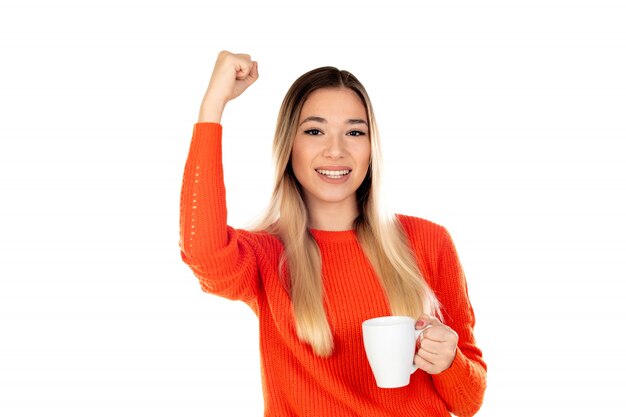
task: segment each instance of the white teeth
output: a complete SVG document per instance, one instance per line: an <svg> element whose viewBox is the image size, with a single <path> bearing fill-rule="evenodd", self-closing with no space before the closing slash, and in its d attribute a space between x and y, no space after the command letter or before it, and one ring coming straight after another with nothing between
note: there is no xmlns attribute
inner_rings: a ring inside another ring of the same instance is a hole
<svg viewBox="0 0 626 417"><path fill-rule="evenodd" d="M321 174L329 177L333 179L336 179L348 174L351 170L339 170L335 171L331 170L322 170L318 169L317 172Z"/></svg>

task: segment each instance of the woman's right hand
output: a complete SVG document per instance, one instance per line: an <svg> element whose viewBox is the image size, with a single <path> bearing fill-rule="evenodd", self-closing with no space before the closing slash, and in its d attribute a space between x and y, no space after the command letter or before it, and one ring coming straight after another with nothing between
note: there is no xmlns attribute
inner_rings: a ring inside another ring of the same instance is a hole
<svg viewBox="0 0 626 417"><path fill-rule="evenodd" d="M218 55L208 87L202 102L198 122L211 122L220 123L223 110L227 102L239 96L252 84L258 79L258 66L256 61L252 61L250 55L246 54L236 54L226 51L221 51Z"/></svg>

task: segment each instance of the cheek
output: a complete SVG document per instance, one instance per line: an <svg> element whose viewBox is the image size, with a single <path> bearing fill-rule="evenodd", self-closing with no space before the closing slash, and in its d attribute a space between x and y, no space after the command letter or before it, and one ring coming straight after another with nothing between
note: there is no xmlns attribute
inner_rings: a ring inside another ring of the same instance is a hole
<svg viewBox="0 0 626 417"><path fill-rule="evenodd" d="M369 145L361 152L360 157L360 165L362 168L361 177L361 182L364 180L367 175L368 170L369 170L371 155L371 149Z"/></svg>
<svg viewBox="0 0 626 417"><path fill-rule="evenodd" d="M306 168L306 154L303 148L295 142L292 148L291 159L290 158L293 171L297 178L300 180L301 175L305 172Z"/></svg>
<svg viewBox="0 0 626 417"><path fill-rule="evenodd" d="M368 145L362 147L359 151L358 156L359 154L359 161L360 165L365 167L365 171L369 165L371 156L371 148L369 144L366 144Z"/></svg>

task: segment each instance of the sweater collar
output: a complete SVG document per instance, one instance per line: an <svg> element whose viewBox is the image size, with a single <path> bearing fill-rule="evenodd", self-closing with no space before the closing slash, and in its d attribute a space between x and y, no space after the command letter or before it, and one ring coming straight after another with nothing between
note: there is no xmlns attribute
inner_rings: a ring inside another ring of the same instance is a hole
<svg viewBox="0 0 626 417"><path fill-rule="evenodd" d="M322 230L310 228L308 229L316 241L322 243L322 242L326 243L341 242L353 241L357 239L356 230L353 229L347 230L336 231Z"/></svg>

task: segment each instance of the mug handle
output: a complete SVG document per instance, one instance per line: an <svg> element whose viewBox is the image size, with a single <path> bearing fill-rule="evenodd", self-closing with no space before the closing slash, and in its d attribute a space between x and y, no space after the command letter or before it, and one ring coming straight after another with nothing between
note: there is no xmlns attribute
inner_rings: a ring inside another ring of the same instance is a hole
<svg viewBox="0 0 626 417"><path fill-rule="evenodd" d="M433 326L431 325L429 325L422 329L421 330L415 329L415 341L416 343L422 332L427 329ZM414 363L412 363L411 374L418 370L418 366Z"/></svg>

